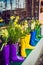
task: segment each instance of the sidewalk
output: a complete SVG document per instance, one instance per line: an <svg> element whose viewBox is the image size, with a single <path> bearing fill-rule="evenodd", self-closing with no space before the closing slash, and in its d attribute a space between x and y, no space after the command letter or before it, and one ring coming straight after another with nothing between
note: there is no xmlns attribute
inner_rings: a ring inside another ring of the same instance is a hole
<svg viewBox="0 0 43 65"><path fill-rule="evenodd" d="M36 63L38 58L40 57L41 52L43 48L43 37L38 43L35 48L27 58L22 64L23 65L35 65L35 63Z"/></svg>

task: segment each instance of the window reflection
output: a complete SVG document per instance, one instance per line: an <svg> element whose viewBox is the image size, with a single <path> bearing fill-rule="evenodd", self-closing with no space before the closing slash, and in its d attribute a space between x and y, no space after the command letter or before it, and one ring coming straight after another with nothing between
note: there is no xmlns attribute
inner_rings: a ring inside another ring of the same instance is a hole
<svg viewBox="0 0 43 65"><path fill-rule="evenodd" d="M4 11L5 9L5 2L4 1L0 1L0 12Z"/></svg>
<svg viewBox="0 0 43 65"><path fill-rule="evenodd" d="M10 9L15 10L17 8L25 8L25 0L3 0L4 5L4 9L6 7L7 10L12 10ZM0 3L0 5L1 5L1 4ZM2 5L3 5L3 4L2 3Z"/></svg>

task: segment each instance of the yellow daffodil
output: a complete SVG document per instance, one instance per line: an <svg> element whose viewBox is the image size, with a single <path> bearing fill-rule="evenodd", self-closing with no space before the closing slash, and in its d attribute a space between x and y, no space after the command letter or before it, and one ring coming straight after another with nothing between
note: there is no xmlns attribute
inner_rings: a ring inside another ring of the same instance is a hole
<svg viewBox="0 0 43 65"><path fill-rule="evenodd" d="M20 29L21 27L21 25L17 25L19 26Z"/></svg>
<svg viewBox="0 0 43 65"><path fill-rule="evenodd" d="M36 24L39 25L40 25L40 23L37 19Z"/></svg>
<svg viewBox="0 0 43 65"><path fill-rule="evenodd" d="M21 25L18 24L17 27L21 29Z"/></svg>
<svg viewBox="0 0 43 65"><path fill-rule="evenodd" d="M28 28L28 24L26 19L24 22L24 27L25 29Z"/></svg>
<svg viewBox="0 0 43 65"><path fill-rule="evenodd" d="M28 24L23 25L27 28L28 26Z"/></svg>
<svg viewBox="0 0 43 65"><path fill-rule="evenodd" d="M15 18L14 22L18 22L19 18L19 16L16 16L16 20Z"/></svg>
<svg viewBox="0 0 43 65"><path fill-rule="evenodd" d="M21 25L19 25L19 28L22 30L23 29Z"/></svg>
<svg viewBox="0 0 43 65"><path fill-rule="evenodd" d="M21 29L21 26L17 24L14 26L18 28Z"/></svg>
<svg viewBox="0 0 43 65"><path fill-rule="evenodd" d="M25 24L27 24L27 20L25 20Z"/></svg>
<svg viewBox="0 0 43 65"><path fill-rule="evenodd" d="M25 30L21 30L21 33L25 32L23 31Z"/></svg>
<svg viewBox="0 0 43 65"><path fill-rule="evenodd" d="M1 31L2 32L2 36L4 36L8 37L8 32L6 29Z"/></svg>
<svg viewBox="0 0 43 65"><path fill-rule="evenodd" d="M3 22L3 19L0 19L0 22Z"/></svg>
<svg viewBox="0 0 43 65"><path fill-rule="evenodd" d="M19 16L16 16L16 19L19 20Z"/></svg>
<svg viewBox="0 0 43 65"><path fill-rule="evenodd" d="M15 22L18 22L18 19L15 19Z"/></svg>
<svg viewBox="0 0 43 65"><path fill-rule="evenodd" d="M33 30L35 27L35 22L31 23L31 29Z"/></svg>
<svg viewBox="0 0 43 65"><path fill-rule="evenodd" d="M16 17L13 16L11 16L10 19L12 20Z"/></svg>
<svg viewBox="0 0 43 65"><path fill-rule="evenodd" d="M16 24L15 26L18 28L20 27Z"/></svg>
<svg viewBox="0 0 43 65"><path fill-rule="evenodd" d="M16 25L17 24L14 20L13 24Z"/></svg>
<svg viewBox="0 0 43 65"><path fill-rule="evenodd" d="M24 25L22 25L22 29L24 29Z"/></svg>

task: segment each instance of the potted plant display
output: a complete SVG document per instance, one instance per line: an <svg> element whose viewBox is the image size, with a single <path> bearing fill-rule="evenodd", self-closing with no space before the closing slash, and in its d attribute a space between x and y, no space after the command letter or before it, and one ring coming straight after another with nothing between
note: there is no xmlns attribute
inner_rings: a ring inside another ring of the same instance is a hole
<svg viewBox="0 0 43 65"><path fill-rule="evenodd" d="M38 42L40 40L36 39L36 33L38 29L40 26L40 24L38 20L34 21L36 20L32 20L31 27L31 38L30 42L32 46L35 46L37 44L34 42Z"/></svg>
<svg viewBox="0 0 43 65"><path fill-rule="evenodd" d="M20 27L17 23L16 21L14 22L9 24L9 27L7 28L9 35L9 39L11 43L10 48L11 51L10 52L11 57L10 55L11 59L11 61L19 62L20 60L20 62L24 61L24 58L20 56L17 55L18 45L18 41L20 37L21 33Z"/></svg>
<svg viewBox="0 0 43 65"><path fill-rule="evenodd" d="M31 31L29 27L28 26L27 20L23 21L25 22L22 22L21 28L22 26L22 34L21 32L22 35L20 40L21 46L21 55L22 57L26 57L26 54L25 49L34 49L34 47L30 45L30 38L31 36L30 31Z"/></svg>
<svg viewBox="0 0 43 65"><path fill-rule="evenodd" d="M9 35L8 34L8 33L7 29L1 29L0 33L1 31L1 34L0 34L3 40L2 43L2 47L0 48L0 52L1 50L3 55L1 56L3 56L4 64L5 65L9 65L10 61L9 60L10 55L9 57L9 45L7 44Z"/></svg>

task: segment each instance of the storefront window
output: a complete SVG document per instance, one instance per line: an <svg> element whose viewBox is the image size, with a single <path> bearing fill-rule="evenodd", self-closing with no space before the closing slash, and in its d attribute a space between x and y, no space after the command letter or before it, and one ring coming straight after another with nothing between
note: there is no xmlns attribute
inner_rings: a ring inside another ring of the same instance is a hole
<svg viewBox="0 0 43 65"><path fill-rule="evenodd" d="M3 0L6 5L5 5L7 10L12 10L10 9L15 10L17 8L25 8L25 0Z"/></svg>
<svg viewBox="0 0 43 65"><path fill-rule="evenodd" d="M1 13L4 9L5 11L5 5L4 1L0 1L0 11Z"/></svg>

